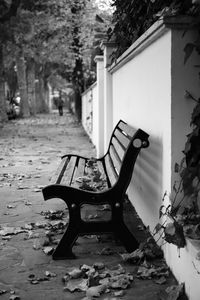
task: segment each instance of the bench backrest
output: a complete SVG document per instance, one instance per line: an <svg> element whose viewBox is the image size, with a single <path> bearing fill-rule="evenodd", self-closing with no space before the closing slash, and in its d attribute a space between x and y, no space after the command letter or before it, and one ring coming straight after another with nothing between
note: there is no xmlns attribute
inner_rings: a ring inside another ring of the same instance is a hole
<svg viewBox="0 0 200 300"><path fill-rule="evenodd" d="M114 130L110 139L109 146L107 152L104 157L104 167L107 177L109 187L116 185L118 189L122 191L126 190L131 180L134 167L136 160L141 148L145 148L149 146L148 138L149 136L147 133L140 129L136 131L124 121L120 120L117 124Z"/></svg>

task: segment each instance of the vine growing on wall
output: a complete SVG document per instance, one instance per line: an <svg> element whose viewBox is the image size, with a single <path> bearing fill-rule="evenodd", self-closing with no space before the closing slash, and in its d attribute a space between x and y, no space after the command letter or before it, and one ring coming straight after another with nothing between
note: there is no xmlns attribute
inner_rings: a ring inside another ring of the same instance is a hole
<svg viewBox="0 0 200 300"><path fill-rule="evenodd" d="M195 106L191 115L191 120L190 124L191 128L191 132L187 135L187 139L184 150L183 149L184 157L180 164L175 164L175 172L179 173L181 179L177 188L175 183L173 188L175 195L171 203L166 209L163 204L160 209L160 218L163 216L167 216L171 221L167 225L158 223L155 228L156 233L163 231L162 233L165 241L176 245L180 248L185 246L185 236L194 239L200 240L200 98L196 98L187 90L185 96L195 102ZM200 31L199 29L196 42L186 44L184 51L185 55L184 63L186 64L194 50L200 55ZM191 25L200 28L200 21L198 17ZM181 199L177 202L177 196L182 194ZM187 205L183 202L186 201Z"/></svg>
<svg viewBox="0 0 200 300"><path fill-rule="evenodd" d="M175 164L175 171L179 173L181 179L177 187L176 182L173 188L175 195L168 207L161 205L159 213L159 218L166 217L169 219L162 224L158 223L155 228L155 234L160 233L163 238L166 242L175 244L179 248L184 247L186 243L185 236L186 236L192 239L196 239L200 240L200 99L195 99L188 91L186 96L197 102L196 103L191 116L191 124L192 130L190 134L188 134L187 139L183 153L185 154L180 164ZM177 202L177 198L181 193L182 197ZM163 201L168 194L164 193ZM184 200L188 203L185 206Z"/></svg>

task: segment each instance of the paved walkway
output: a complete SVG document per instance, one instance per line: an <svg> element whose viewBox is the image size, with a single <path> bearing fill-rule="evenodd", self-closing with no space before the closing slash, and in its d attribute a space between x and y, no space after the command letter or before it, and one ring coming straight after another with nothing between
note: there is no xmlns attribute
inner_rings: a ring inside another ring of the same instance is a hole
<svg viewBox="0 0 200 300"><path fill-rule="evenodd" d="M107 273L111 275L111 270L117 269L118 275L126 273L129 287L123 289L111 289L102 294L99 299L151 300L162 299L167 299L165 291L168 286L175 282L171 275L165 280L155 283L156 279L146 280L137 278L138 265L134 265L123 261L119 253L125 252L124 248L116 243L111 236L105 236L101 238L93 236L79 238L73 250L78 255L76 260L53 261L50 255L46 255L43 250L49 245L49 236L47 231L52 227L58 233L56 237L61 237L55 227L59 225L62 231L62 222L67 221L67 211L63 202L57 198L44 202L41 192L41 188L49 183L49 179L59 163L59 157L64 154L74 152L90 157L95 155L95 150L82 128L69 113L65 112L61 118L56 113L48 115L41 115L35 118L11 121L0 130L0 299L51 300L74 299L85 299L86 291L69 291L77 288L78 284L85 285L86 279L92 281L91 285L95 286L95 276L107 269ZM84 275L88 278L79 278L68 281L66 274L84 264L91 266L98 262L95 269L104 268L95 275ZM53 214L58 210L65 211L62 219L54 220L59 215ZM141 233L138 229L136 234L141 239ZM123 276L121 285L126 283ZM133 216L129 214L129 218L131 221ZM119 277L117 283L119 284Z"/></svg>

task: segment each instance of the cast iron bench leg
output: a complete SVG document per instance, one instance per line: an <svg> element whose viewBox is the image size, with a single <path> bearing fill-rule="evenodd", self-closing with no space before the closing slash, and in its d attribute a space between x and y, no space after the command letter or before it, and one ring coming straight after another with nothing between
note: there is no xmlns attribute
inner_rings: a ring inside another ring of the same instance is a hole
<svg viewBox="0 0 200 300"><path fill-rule="evenodd" d="M132 252L138 248L139 244L137 240L135 238L131 233L127 227L122 220L119 224L119 221L118 223L115 227L115 236L117 236L124 246L129 253Z"/></svg>
<svg viewBox="0 0 200 300"><path fill-rule="evenodd" d="M72 251L72 248L78 236L78 230L71 225L73 224L69 224L57 247L53 253L52 257L53 257L54 260L71 259L75 258L75 256Z"/></svg>
<svg viewBox="0 0 200 300"><path fill-rule="evenodd" d="M129 230L125 224L123 218L123 202L115 202L113 206L112 207L112 218L114 226L113 225L114 234L122 243L128 252L131 252L137 249L139 245L138 241L136 239L133 235Z"/></svg>
<svg viewBox="0 0 200 300"><path fill-rule="evenodd" d="M77 205L73 203L70 207L68 204L69 214L69 223L66 230L59 243L52 256L54 260L67 259L75 258L75 256L72 251L72 248L80 232L80 224L81 220L80 211L80 207Z"/></svg>

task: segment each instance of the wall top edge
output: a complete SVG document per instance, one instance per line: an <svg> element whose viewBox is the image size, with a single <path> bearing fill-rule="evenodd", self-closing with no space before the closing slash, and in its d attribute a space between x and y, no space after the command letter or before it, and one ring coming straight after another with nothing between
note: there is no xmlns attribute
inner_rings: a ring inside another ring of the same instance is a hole
<svg viewBox="0 0 200 300"><path fill-rule="evenodd" d="M95 82L87 89L81 94L83 96L89 92L90 90L94 89L97 84L97 81Z"/></svg>
<svg viewBox="0 0 200 300"><path fill-rule="evenodd" d="M140 52L147 47L154 41L164 34L166 32L169 30L178 29L190 29L195 27L195 26L191 24L194 24L195 18L191 16L167 16L157 21L140 37L115 61L112 65L108 67L108 72L113 73L130 60ZM106 42L105 45L106 47Z"/></svg>
<svg viewBox="0 0 200 300"><path fill-rule="evenodd" d="M104 59L103 55L96 55L94 58L95 63L96 62L101 61L105 60Z"/></svg>
<svg viewBox="0 0 200 300"><path fill-rule="evenodd" d="M100 45L100 48L103 49L106 47L116 47L117 45L117 43L112 41L102 41Z"/></svg>

